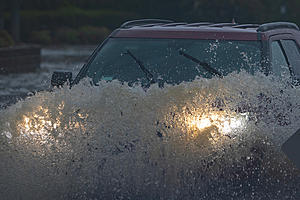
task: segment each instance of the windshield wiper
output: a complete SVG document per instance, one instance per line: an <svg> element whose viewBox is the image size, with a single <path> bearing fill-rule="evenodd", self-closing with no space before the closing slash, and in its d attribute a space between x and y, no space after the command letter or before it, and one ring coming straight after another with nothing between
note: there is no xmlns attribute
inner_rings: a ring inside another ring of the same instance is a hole
<svg viewBox="0 0 300 200"><path fill-rule="evenodd" d="M130 50L127 50L125 54L127 54L131 56L139 66L142 71L143 71L146 76L146 77L150 84L151 84L155 82L153 78L153 74L144 66L143 62L138 59L138 58L134 56Z"/></svg>
<svg viewBox="0 0 300 200"><path fill-rule="evenodd" d="M208 64L209 63L203 62L192 56L188 54L181 50L179 50L179 54L189 59L203 67L204 69L210 73L210 74L215 75L221 78L222 78L222 74Z"/></svg>

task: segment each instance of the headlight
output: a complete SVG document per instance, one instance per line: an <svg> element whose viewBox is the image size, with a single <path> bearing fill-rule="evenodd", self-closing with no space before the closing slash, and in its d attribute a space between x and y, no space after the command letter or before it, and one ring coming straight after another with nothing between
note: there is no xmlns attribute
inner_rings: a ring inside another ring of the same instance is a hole
<svg viewBox="0 0 300 200"><path fill-rule="evenodd" d="M196 129L198 131L193 131L193 136L196 136L201 133L210 129L210 133L212 137L217 137L217 135L222 136L231 136L245 128L248 120L248 114L246 113L239 114L234 112L229 113L224 111L211 111L213 112L198 114L200 115L194 114L194 115L187 118L186 122L188 126L192 129Z"/></svg>
<svg viewBox="0 0 300 200"><path fill-rule="evenodd" d="M89 115L81 113L78 111L74 111L63 115L64 103L63 101L56 109L49 110L49 109L45 107L39 106L32 112L27 113L21 117L23 118L18 122L17 127L21 137L31 138L31 140L39 142L40 144L47 143L51 141L55 141L56 137L62 137L66 130L71 131L75 129L85 130L84 124L84 120L86 120Z"/></svg>

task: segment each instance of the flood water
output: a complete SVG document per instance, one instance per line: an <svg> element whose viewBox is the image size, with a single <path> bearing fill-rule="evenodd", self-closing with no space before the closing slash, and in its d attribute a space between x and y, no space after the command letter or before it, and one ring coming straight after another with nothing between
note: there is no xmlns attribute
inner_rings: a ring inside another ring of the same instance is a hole
<svg viewBox="0 0 300 200"><path fill-rule="evenodd" d="M1 199L159 199L274 199L278 200L287 199L298 200L300 196L300 172L281 152L280 147L300 126L300 89L291 87L261 74L252 75L243 72L230 74L223 78L205 79L201 78L178 85L166 85L163 89L154 84L146 91L140 86L130 87L117 81L107 82L103 81L96 87L91 87L87 79L72 88L57 89L52 92L42 91L0 111L0 191ZM81 55L68 64L68 56L73 57L73 51L68 55L61 56L66 50L46 49L42 53L49 56L44 59L41 71L35 74L15 76L19 78L19 85L25 85L22 89L13 86L17 83L6 80L11 89L7 93L1 88L1 94L5 95L18 94L29 91L33 88L37 90L47 88L48 82L40 76L49 79L51 71L62 68L76 72L82 64ZM40 86L22 84L22 78L26 78L35 79ZM91 47L83 50L82 58L89 54Z"/></svg>
<svg viewBox="0 0 300 200"><path fill-rule="evenodd" d="M26 96L33 92L44 90L49 88L50 84L51 76L53 71L68 71L73 72L74 77L78 72L88 57L92 53L96 46L59 46L57 47L51 47L43 48L41 52L42 60L40 68L35 73L15 74L4 75L0 75L0 107L4 107L12 102L15 102L18 98Z"/></svg>

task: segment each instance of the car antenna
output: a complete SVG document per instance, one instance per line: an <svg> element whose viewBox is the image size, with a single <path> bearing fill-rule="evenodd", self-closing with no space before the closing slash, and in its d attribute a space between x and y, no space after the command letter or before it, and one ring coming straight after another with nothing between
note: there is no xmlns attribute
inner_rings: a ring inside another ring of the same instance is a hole
<svg viewBox="0 0 300 200"><path fill-rule="evenodd" d="M232 24L236 24L235 18L232 18Z"/></svg>

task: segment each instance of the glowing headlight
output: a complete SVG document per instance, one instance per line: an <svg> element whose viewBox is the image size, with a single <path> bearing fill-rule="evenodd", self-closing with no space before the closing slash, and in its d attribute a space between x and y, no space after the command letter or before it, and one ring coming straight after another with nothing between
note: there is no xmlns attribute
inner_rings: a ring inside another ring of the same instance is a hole
<svg viewBox="0 0 300 200"><path fill-rule="evenodd" d="M200 132L210 127L216 127L219 133L223 135L227 135L232 132L235 132L241 130L246 127L246 124L248 120L248 114L246 113L240 114L232 113L228 113L221 111L217 112L213 112L206 114L195 116L188 118L187 122L188 126L192 127L193 128L197 128Z"/></svg>
<svg viewBox="0 0 300 200"><path fill-rule="evenodd" d="M51 117L47 108L43 108L42 106L39 106L36 111L36 112L26 114L28 115L23 115L23 119L18 123L18 128L21 135L22 136L28 137L34 139L34 140L38 140L42 143L43 143L49 140L52 140L51 133L52 131L57 129L60 125L60 120L58 119L55 120L51 119Z"/></svg>
<svg viewBox="0 0 300 200"><path fill-rule="evenodd" d="M77 129L84 130L83 122L88 116L87 114L83 114L76 111L68 115L63 115L62 110L64 107L63 101L58 107L55 114L50 112L48 108L45 108L41 106L37 107L34 111L23 116L22 120L17 124L18 132L19 130L20 135L42 143L46 143L49 141L55 141L55 135L61 136L60 134L64 132L63 130L68 130ZM56 132L58 134L52 134Z"/></svg>

